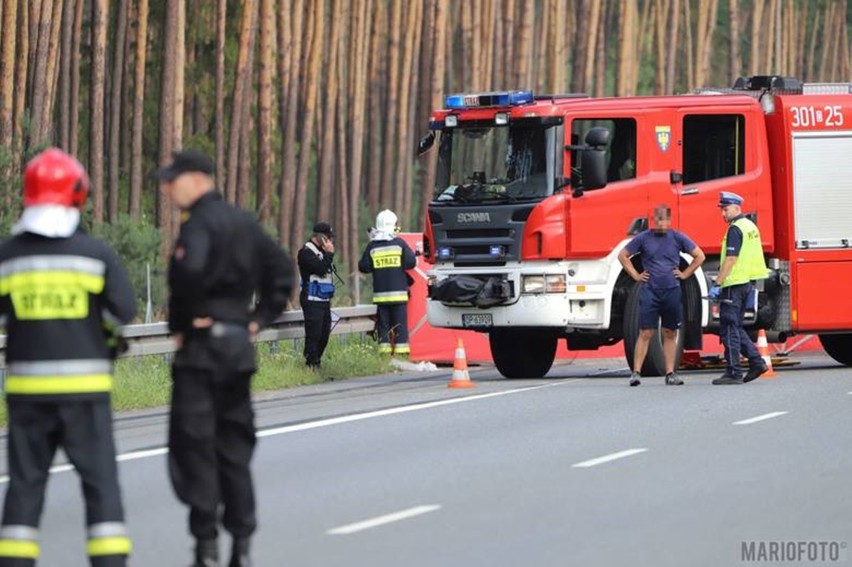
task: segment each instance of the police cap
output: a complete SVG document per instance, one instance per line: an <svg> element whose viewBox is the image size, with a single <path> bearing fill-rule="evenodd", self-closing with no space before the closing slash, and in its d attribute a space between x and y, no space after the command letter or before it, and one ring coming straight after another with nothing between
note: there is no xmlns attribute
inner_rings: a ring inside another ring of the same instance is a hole
<svg viewBox="0 0 852 567"><path fill-rule="evenodd" d="M208 175L212 175L214 171L214 166L213 162L207 154L197 150L187 150L174 153L172 163L156 170L153 175L156 180L163 182L170 182L185 173L194 172L199 172Z"/></svg>
<svg viewBox="0 0 852 567"><path fill-rule="evenodd" d="M741 206L744 200L740 195L730 192L721 192L719 200L719 207L724 207L728 205L734 205Z"/></svg>
<svg viewBox="0 0 852 567"><path fill-rule="evenodd" d="M313 226L313 234L321 234L332 237L334 236L334 232L332 227L329 223L325 222L319 222Z"/></svg>

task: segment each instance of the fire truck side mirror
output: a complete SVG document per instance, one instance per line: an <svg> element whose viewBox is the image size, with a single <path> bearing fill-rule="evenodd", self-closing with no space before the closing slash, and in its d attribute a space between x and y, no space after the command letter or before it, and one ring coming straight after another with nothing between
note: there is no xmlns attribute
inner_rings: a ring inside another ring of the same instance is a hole
<svg viewBox="0 0 852 567"><path fill-rule="evenodd" d="M603 127L593 127L586 133L585 142L590 148L603 150L609 144L610 134L609 130Z"/></svg>
<svg viewBox="0 0 852 567"><path fill-rule="evenodd" d="M434 132L431 131L421 139L418 145L417 157L425 153L433 146L435 139Z"/></svg>

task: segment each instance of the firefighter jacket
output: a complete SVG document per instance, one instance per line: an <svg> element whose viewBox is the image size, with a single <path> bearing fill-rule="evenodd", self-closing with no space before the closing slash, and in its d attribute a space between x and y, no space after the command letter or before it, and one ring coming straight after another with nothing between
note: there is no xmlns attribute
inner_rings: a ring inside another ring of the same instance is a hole
<svg viewBox="0 0 852 567"><path fill-rule="evenodd" d="M269 324L280 315L292 290L294 274L292 261L264 231L251 215L226 203L218 192L210 191L197 200L189 209L183 212L181 228L169 266L169 328L173 332L191 335L196 332L192 325L193 319L209 317L216 322L244 329L253 321L261 328ZM252 305L253 295L257 301Z"/></svg>
<svg viewBox="0 0 852 567"><path fill-rule="evenodd" d="M117 338L118 327L130 321L135 313L135 296L126 274L113 250L105 243L90 236L78 229L67 238L51 238L24 231L0 244L0 317L4 320L7 333L5 392L8 398L41 401L108 399L113 383L112 372L115 353L111 346Z"/></svg>
<svg viewBox="0 0 852 567"><path fill-rule="evenodd" d="M387 239L374 239L366 247L359 262L359 272L373 274L373 303L382 304L404 303L408 301L408 281L406 270L413 269L416 264L416 258L414 253L404 240L398 237Z"/></svg>
<svg viewBox="0 0 852 567"><path fill-rule="evenodd" d="M334 294L335 288L333 281L333 253L323 251L316 246L313 241L308 241L298 254L298 263L301 279L300 299L311 301L329 303Z"/></svg>

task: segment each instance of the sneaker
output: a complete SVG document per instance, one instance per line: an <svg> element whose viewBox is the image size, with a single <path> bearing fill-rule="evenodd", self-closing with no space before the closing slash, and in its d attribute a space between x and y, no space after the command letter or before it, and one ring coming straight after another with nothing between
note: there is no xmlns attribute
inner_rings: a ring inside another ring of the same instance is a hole
<svg viewBox="0 0 852 567"><path fill-rule="evenodd" d="M714 385L736 385L744 383L743 378L727 375L723 375L718 378L713 380L712 383Z"/></svg>
<svg viewBox="0 0 852 567"><path fill-rule="evenodd" d="M640 378L640 374L638 372L634 372L631 374L629 386L633 387L638 386L641 384Z"/></svg>
<svg viewBox="0 0 852 567"><path fill-rule="evenodd" d="M683 385L684 383L680 377L675 373L668 373L665 377L665 385Z"/></svg>
<svg viewBox="0 0 852 567"><path fill-rule="evenodd" d="M763 363L758 366L750 366L748 371L744 377L742 382L746 383L750 382L754 380L763 374L769 371L769 366Z"/></svg>

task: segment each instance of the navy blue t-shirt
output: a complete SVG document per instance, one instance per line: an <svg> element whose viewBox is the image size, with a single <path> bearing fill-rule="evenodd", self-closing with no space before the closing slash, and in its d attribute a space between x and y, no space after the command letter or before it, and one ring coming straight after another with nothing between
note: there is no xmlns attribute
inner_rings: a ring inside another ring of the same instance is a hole
<svg viewBox="0 0 852 567"><path fill-rule="evenodd" d="M689 253L696 248L695 243L684 234L679 231L671 229L663 233L647 230L637 235L627 244L626 248L631 255L638 253L641 254L643 267L649 274L648 287L655 289L667 289L679 286L679 282L674 273L674 269L678 267L680 262L680 252Z"/></svg>

